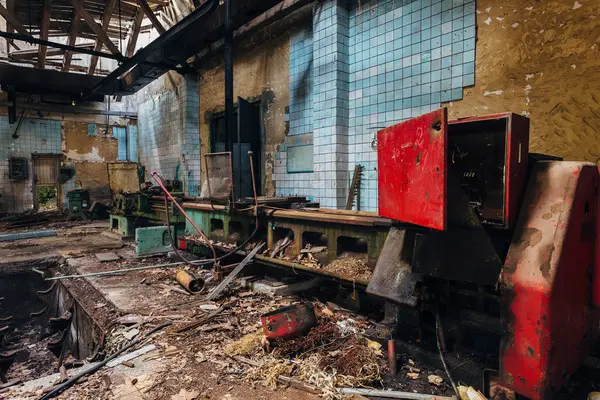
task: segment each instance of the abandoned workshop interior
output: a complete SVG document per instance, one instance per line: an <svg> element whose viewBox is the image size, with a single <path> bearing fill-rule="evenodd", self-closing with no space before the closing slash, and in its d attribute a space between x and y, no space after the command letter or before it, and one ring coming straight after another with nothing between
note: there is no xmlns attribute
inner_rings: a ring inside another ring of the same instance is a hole
<svg viewBox="0 0 600 400"><path fill-rule="evenodd" d="M600 0L0 0L0 399L244 400L249 399L600 400Z"/></svg>

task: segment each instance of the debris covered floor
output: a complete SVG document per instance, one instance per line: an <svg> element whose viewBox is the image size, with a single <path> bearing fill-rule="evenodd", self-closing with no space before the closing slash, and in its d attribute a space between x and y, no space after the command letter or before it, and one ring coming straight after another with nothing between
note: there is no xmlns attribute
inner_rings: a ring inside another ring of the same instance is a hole
<svg viewBox="0 0 600 400"><path fill-rule="evenodd" d="M205 301L205 293L192 295L183 290L175 281L176 267L143 270L117 275L69 279L59 283L72 294L81 309L91 316L98 329L106 332L100 352L80 360L65 352L59 355L66 369L59 369L59 359L45 350L52 335L40 340L43 324L32 321L6 337L7 346L28 350L17 358L5 374L10 386L0 390L0 399L39 399L83 369L94 367L105 356L111 355L131 342L139 341L106 366L80 380L57 397L63 399L295 399L340 398L335 387L361 386L451 396L452 389L443 371L429 367L403 354L398 354L398 375L393 381L389 381L386 349L362 335L376 323L370 316L356 314L322 296L319 289L285 296L271 296L242 287L239 279L230 285L216 301ZM51 260L56 266L43 268L45 275L89 274L112 270L171 263L178 260L164 256L136 258L131 241L125 241L107 232L108 225L102 222L75 223L57 227L57 236L0 243L0 254L4 270L18 265L31 273L32 266ZM307 334L296 339L268 341L263 334L259 316L285 306L294 305L307 300L313 302L318 324ZM209 270L198 274L206 280L208 289L215 285ZM50 282L42 282L35 290L50 288ZM154 327L163 327L156 332L146 336ZM35 303L27 313L41 306ZM47 313L38 318L56 317Z"/></svg>

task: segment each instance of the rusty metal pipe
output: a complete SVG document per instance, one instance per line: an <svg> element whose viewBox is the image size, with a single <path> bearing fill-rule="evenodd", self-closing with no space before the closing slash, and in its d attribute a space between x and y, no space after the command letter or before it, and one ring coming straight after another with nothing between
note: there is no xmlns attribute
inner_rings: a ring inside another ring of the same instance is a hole
<svg viewBox="0 0 600 400"><path fill-rule="evenodd" d="M184 270L178 270L176 274L176 279L178 283L190 293L198 293L203 290L205 285L205 281L201 278L197 278L193 276Z"/></svg>
<svg viewBox="0 0 600 400"><path fill-rule="evenodd" d="M395 344L396 344L394 339L390 339L387 341L388 353L388 359L389 373L391 378L395 378L397 374L397 364L396 353Z"/></svg>

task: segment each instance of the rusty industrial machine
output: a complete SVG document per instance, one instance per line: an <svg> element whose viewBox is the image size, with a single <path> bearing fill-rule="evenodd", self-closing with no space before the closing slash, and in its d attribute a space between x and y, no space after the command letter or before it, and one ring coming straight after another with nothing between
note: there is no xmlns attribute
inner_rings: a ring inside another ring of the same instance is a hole
<svg viewBox="0 0 600 400"><path fill-rule="evenodd" d="M597 340L600 317L600 263L597 227L600 222L598 203L598 167L592 163L563 161L558 158L529 152L529 119L510 113L448 121L445 108L378 131L378 213L322 209L299 198L232 199L234 189L226 185L227 201L218 205L213 198L218 182L229 182L219 175L209 173L211 193L205 200L184 201L181 205L195 225L199 226L221 254L245 253L245 244L266 240L269 251L255 256L254 265L287 269L297 274L315 275L338 282L340 287L364 294L384 305L385 315L373 334L384 338L395 337L399 351L430 362L443 362L458 379L480 386L483 375L483 387L504 391L507 398L524 397L535 400L548 400L580 366ZM329 268L347 253L359 254L368 271L359 274L347 268ZM200 254L206 243L194 239L195 228L187 221L185 235L178 240L180 248ZM215 168L227 179L229 168Z"/></svg>
<svg viewBox="0 0 600 400"><path fill-rule="evenodd" d="M378 131L379 215L394 220L366 292L389 299L385 324L392 330L402 326L416 326L422 338L438 336L442 327L447 350L468 350L478 354L486 367L495 370L495 382L506 390L534 400L549 399L582 364L597 339L600 289L597 239L598 167L588 162L569 162L529 154L529 119L515 114L500 114L448 122L446 110L442 109Z"/></svg>

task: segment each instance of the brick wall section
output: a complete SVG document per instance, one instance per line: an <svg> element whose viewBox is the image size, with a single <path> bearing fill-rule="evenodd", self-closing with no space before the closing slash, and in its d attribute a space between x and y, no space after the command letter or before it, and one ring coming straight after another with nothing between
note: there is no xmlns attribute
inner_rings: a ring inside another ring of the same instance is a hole
<svg viewBox="0 0 600 400"><path fill-rule="evenodd" d="M31 158L32 154L62 154L62 146L61 121L56 121L29 119L23 119L18 132L19 137L15 139L11 138L17 124L9 125L7 117L0 116L0 189L2 196L0 202L2 211L11 213L27 211L32 209L34 205L34 198L32 190L32 171ZM25 180L10 180L8 173L9 157L23 157L29 159L29 178Z"/></svg>
<svg viewBox="0 0 600 400"><path fill-rule="evenodd" d="M148 172L157 171L166 179L178 179L183 181L186 194L194 196L200 194L200 156L199 111L199 95L197 78L187 75L179 83L176 90L170 90L154 96L140 105L138 112L138 125L139 155L140 163L145 166Z"/></svg>
<svg viewBox="0 0 600 400"><path fill-rule="evenodd" d="M347 13L343 2L327 0L316 6L312 28L313 50L314 107L311 123L298 123L296 119L305 117L290 111L290 127L312 126L314 137L314 174L286 174L287 148L283 145L279 155L281 175L276 175L278 194L311 194L326 207L339 207L344 206L350 175L356 163L365 166L361 188L361 210L377 210L377 153L373 141L378 130L437 108L444 102L462 99L462 88L474 84L476 17L474 0L426 0L406 1L394 0L350 1ZM295 175L313 175L315 190L302 190L306 176L296 179ZM290 89L290 106L295 104L295 92ZM320 73L328 68L329 63L335 72ZM296 72L292 65L290 87ZM347 87L343 82L347 74ZM348 41L344 47L344 36Z"/></svg>

